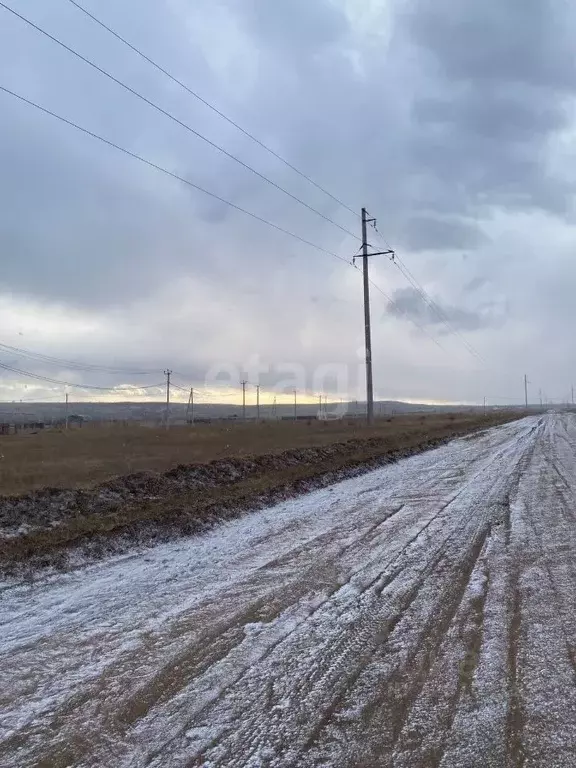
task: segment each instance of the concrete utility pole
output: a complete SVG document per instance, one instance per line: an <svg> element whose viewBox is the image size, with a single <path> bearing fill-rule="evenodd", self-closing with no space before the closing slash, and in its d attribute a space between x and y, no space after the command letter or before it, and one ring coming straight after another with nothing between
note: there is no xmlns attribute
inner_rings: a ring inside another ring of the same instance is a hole
<svg viewBox="0 0 576 768"><path fill-rule="evenodd" d="M256 400L257 418L258 422L260 419L260 385L256 385Z"/></svg>
<svg viewBox="0 0 576 768"><path fill-rule="evenodd" d="M166 403L165 426L166 430L170 429L169 428L170 414L170 378L173 371L167 369L163 372L166 377Z"/></svg>
<svg viewBox="0 0 576 768"><path fill-rule="evenodd" d="M543 404L542 395L542 391L543 390L539 389L539 401L540 407L541 409Z"/></svg>
<svg viewBox="0 0 576 768"><path fill-rule="evenodd" d="M395 253L391 250L368 254L367 229L367 223L375 223L376 219L368 217L366 209L362 208L361 214L362 224L362 252L363 274L364 312L365 338L366 365L367 419L369 425L373 423L374 417L373 385L372 364L371 327L370 314L369 278L368 267L368 257L376 255L392 255Z"/></svg>
<svg viewBox="0 0 576 768"><path fill-rule="evenodd" d="M65 429L68 430L69 426L69 406L68 408L69 400L69 395L67 392L65 395Z"/></svg>
<svg viewBox="0 0 576 768"><path fill-rule="evenodd" d="M295 388L293 392L294 396L294 419L296 422L297 418L297 391Z"/></svg>
<svg viewBox="0 0 576 768"><path fill-rule="evenodd" d="M525 402L525 406L527 410L528 408L528 381L526 373L524 376Z"/></svg>
<svg viewBox="0 0 576 768"><path fill-rule="evenodd" d="M277 417L277 399L275 395L273 399L272 411L272 415L273 419L276 419Z"/></svg>
<svg viewBox="0 0 576 768"><path fill-rule="evenodd" d="M483 415L486 416L486 397L484 397L483 400Z"/></svg>
<svg viewBox="0 0 576 768"><path fill-rule="evenodd" d="M243 380L242 381L241 383L242 387L242 417L243 421L246 421L246 404L245 399L246 387L247 381Z"/></svg>
<svg viewBox="0 0 576 768"><path fill-rule="evenodd" d="M322 394L320 394L319 397L319 406L318 417L321 418L322 416Z"/></svg>
<svg viewBox="0 0 576 768"><path fill-rule="evenodd" d="M186 418L187 423L194 425L194 389L191 387L187 409Z"/></svg>
<svg viewBox="0 0 576 768"><path fill-rule="evenodd" d="M574 385L572 385L571 388L571 403L573 407L574 405Z"/></svg>
<svg viewBox="0 0 576 768"><path fill-rule="evenodd" d="M367 401L367 418L368 424L372 424L373 420L373 389L371 335L368 263L367 222L367 213L365 208L362 208L362 251L363 273L364 310L365 332L366 379Z"/></svg>

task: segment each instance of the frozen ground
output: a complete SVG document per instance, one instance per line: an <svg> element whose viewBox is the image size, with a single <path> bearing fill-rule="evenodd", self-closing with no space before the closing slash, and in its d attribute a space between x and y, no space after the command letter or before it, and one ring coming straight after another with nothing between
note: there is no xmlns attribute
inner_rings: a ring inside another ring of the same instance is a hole
<svg viewBox="0 0 576 768"><path fill-rule="evenodd" d="M576 766L576 417L550 414L509 424L252 515L198 537L118 558L31 586L9 586L0 593L0 766L8 768L85 766L119 768L206 766L392 766L399 767Z"/></svg>

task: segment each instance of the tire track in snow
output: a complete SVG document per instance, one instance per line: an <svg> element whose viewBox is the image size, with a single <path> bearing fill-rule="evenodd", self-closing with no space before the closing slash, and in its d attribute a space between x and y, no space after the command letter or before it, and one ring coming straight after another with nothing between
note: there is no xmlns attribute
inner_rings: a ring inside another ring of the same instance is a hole
<svg viewBox="0 0 576 768"><path fill-rule="evenodd" d="M407 602L401 605L395 620L387 617L387 621L392 621L393 623L401 618L403 613L417 596L419 590L439 560L442 556L446 542L442 542L438 548L436 559L431 561L426 562L425 568L420 577L411 587L408 593L408 598ZM332 667L336 666L337 671L344 669L351 663L346 656L343 664L341 660L344 653L348 650L351 652L356 649L350 647L349 633L347 634L343 633L341 638L337 641L337 646L328 648L324 655L332 659ZM358 651L363 645L370 649L369 640L370 631L374 629L374 626L356 628L353 637L356 639ZM324 672L318 681L320 689L328 687L329 669L328 672ZM307 689L310 685L310 680L305 679L303 687L296 691L296 696L300 698L304 695ZM317 678L320 674L319 670L323 670L322 659L321 657L319 663L314 666L313 673ZM330 707L325 714L324 720L328 723L333 714L334 707ZM258 726L251 722L249 727L258 731ZM320 722L317 729L320 733L325 722ZM344 651L338 652L338 643L344 646ZM448 508L454 500L454 498L443 507ZM447 540L453 536L455 532L451 532L447 538ZM239 753L235 750L236 760ZM378 637L378 629L376 628L376 637ZM359 671L363 670L360 663ZM315 738L316 734L313 734L311 738ZM419 552L418 558L422 559ZM463 527L467 524L465 520ZM435 521L431 520L429 524ZM397 571L401 572L402 568ZM367 636L363 635L368 632ZM226 764L225 761L221 764Z"/></svg>

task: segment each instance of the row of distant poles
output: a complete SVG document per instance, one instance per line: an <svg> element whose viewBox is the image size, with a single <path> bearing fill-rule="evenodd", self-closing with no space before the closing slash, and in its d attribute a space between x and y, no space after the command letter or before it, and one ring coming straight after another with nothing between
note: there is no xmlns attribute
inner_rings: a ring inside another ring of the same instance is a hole
<svg viewBox="0 0 576 768"><path fill-rule="evenodd" d="M372 374L371 341L371 335L369 301L369 288L365 285L364 297L365 319L366 358L367 395L367 420L369 424L373 423L374 415L374 408ZM166 410L165 427L169 428L170 418L170 391L172 371L168 369L163 372L166 377ZM190 388L186 414L186 422L194 424L194 388ZM246 379L240 382L242 389L242 419L246 422L246 387L250 384ZM256 393L256 419L260 420L260 384L254 385ZM319 394L319 413L327 413L327 396ZM526 373L524 379L525 407L529 408L528 387L530 382ZM298 411L297 390L293 389L293 417L296 421ZM539 403L541 408L547 403L540 388L539 393ZM575 405L574 385L571 386L570 400L571 406ZM68 427L68 393L66 393L66 430ZM276 397L273 398L272 415L276 416ZM368 267L366 258L366 266L363 270L366 282L368 278ZM486 396L483 400L483 411L486 415L487 403ZM358 407L358 401L356 401L356 412ZM368 255L380 255L378 254L365 254Z"/></svg>
<svg viewBox="0 0 576 768"><path fill-rule="evenodd" d="M530 382L526 373L524 376L524 383L525 405L527 410L529 406L528 387L531 382ZM566 405L570 404L571 406L575 407L575 396L574 385L571 385L569 399L568 398L564 401ZM542 389L539 389L539 403L540 407L549 404L547 400L543 395Z"/></svg>
<svg viewBox="0 0 576 768"><path fill-rule="evenodd" d="M170 424L170 392L172 371L167 369L163 372L166 377L166 408L165 425L167 429ZM190 388L186 412L186 422L194 425L194 388ZM246 388L249 383L246 379L240 382L242 389L242 419L246 422ZM328 395L318 395L319 414L326 413L328 408ZM256 417L259 421L261 415L260 410L260 385L254 385L256 393ZM293 417L296 421L298 417L298 391L293 389ZM275 418L277 411L277 406L276 397L274 397L272 408L272 417ZM355 413L358 409L358 401L355 401ZM68 396L66 393L66 405L68 408Z"/></svg>

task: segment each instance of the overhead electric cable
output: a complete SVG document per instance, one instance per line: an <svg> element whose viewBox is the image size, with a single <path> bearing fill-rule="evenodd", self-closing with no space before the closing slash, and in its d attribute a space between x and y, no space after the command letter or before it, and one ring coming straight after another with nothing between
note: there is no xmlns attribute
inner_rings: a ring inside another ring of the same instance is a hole
<svg viewBox="0 0 576 768"><path fill-rule="evenodd" d="M87 389L103 391L113 391L137 389L147 389L160 388L164 384L144 385L120 385L113 387L105 387L96 385L82 384L60 380L38 374L8 365L0 362L0 368L6 370L37 380L59 385L82 389Z"/></svg>
<svg viewBox="0 0 576 768"><path fill-rule="evenodd" d="M10 352L20 356L41 361L49 364L58 365L74 370L113 373L121 373L135 375L149 375L161 373L160 369L154 370L142 370L92 364L86 363L86 364L35 352L3 343L0 342L0 351Z"/></svg>
<svg viewBox="0 0 576 768"><path fill-rule="evenodd" d="M158 171L188 186L209 196L263 224L327 255L345 263L349 266L353 266L349 260L270 221L212 192L130 150L129 150L29 99L0 84L1 91L67 125ZM392 305L398 306L396 302L383 291L375 282L371 281L372 285L390 301ZM438 342L420 325L415 321L407 316L414 325L428 336L439 346ZM401 313L406 314L400 307Z"/></svg>
<svg viewBox="0 0 576 768"><path fill-rule="evenodd" d="M283 157L208 101L160 65L121 35L90 12L75 0L69 0L70 3L101 27L180 87L250 139L293 171L342 207L357 217L359 214L349 206Z"/></svg>
<svg viewBox="0 0 576 768"><path fill-rule="evenodd" d="M373 228L387 248L393 251L390 260L412 286L426 305L431 309L442 324L446 327L449 332L458 337L470 354L477 359L485 366L486 362L480 354L464 337L452 324L446 314L432 298L414 276L398 255L391 247L388 242L374 224Z"/></svg>
<svg viewBox="0 0 576 768"><path fill-rule="evenodd" d="M298 203L337 228L356 239L358 236L284 188L207 137L163 108L75 50L33 22L1 1L0 6L46 37L115 83L194 135L257 176Z"/></svg>
<svg viewBox="0 0 576 768"><path fill-rule="evenodd" d="M350 265L349 260L310 241L224 198L157 164L109 140L17 93L4 86L0 85L0 91L5 93L99 141L143 163L216 200L256 220L321 252Z"/></svg>

